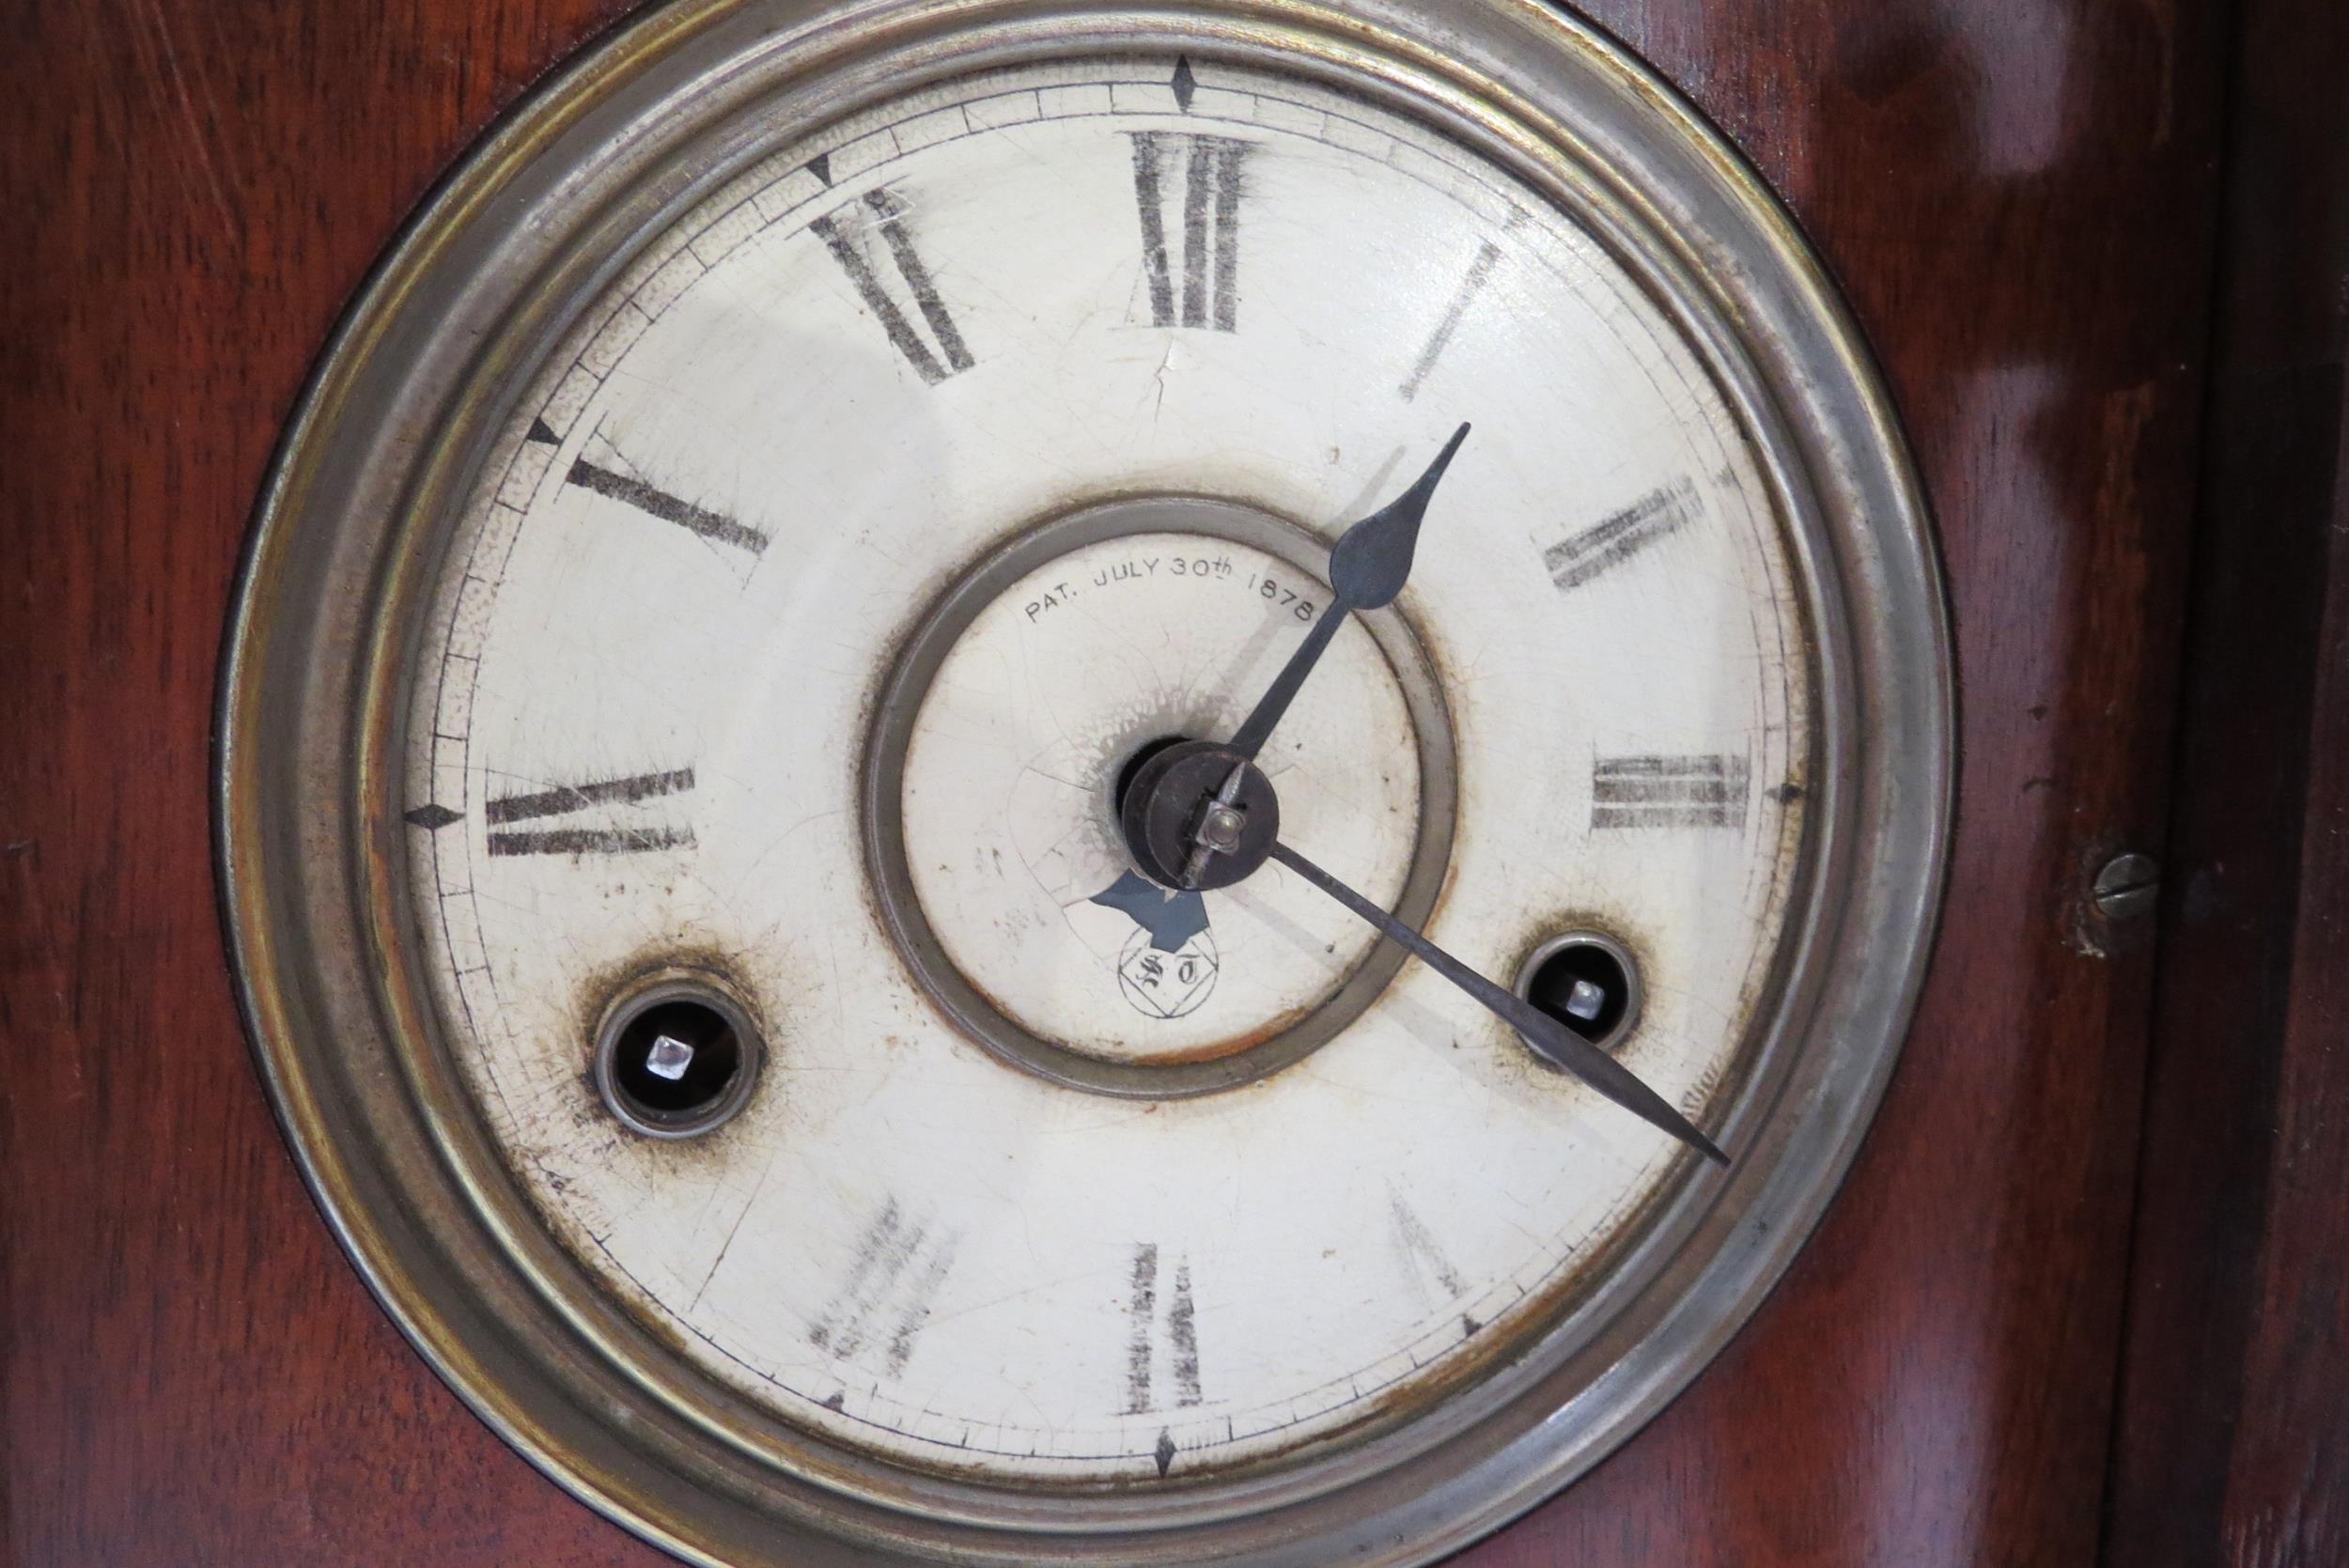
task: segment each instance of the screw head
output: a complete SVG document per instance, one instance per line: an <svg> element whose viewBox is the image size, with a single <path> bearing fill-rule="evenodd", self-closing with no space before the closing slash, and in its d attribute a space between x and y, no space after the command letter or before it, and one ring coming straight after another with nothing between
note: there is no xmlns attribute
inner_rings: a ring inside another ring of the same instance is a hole
<svg viewBox="0 0 2349 1568"><path fill-rule="evenodd" d="M1626 946L1612 936L1595 929L1573 929L1552 936L1533 950L1518 967L1514 987L1517 994L1606 1051L1617 1049L1639 1021L1642 997L1637 959Z"/></svg>
<svg viewBox="0 0 2349 1568"><path fill-rule="evenodd" d="M1564 1004L1564 1011L1586 1021L1595 1020L1604 1010L1609 994L1601 987L1585 979L1576 978Z"/></svg>
<svg viewBox="0 0 2349 1568"><path fill-rule="evenodd" d="M1234 807L1220 804L1209 807L1199 831L1199 840L1220 854L1234 853L1240 846L1246 823L1245 814Z"/></svg>
<svg viewBox="0 0 2349 1568"><path fill-rule="evenodd" d="M1120 823L1135 869L1161 887L1209 892L1235 884L1262 867L1279 835L1280 813L1275 789L1258 768L1210 742L1182 741L1156 753L1135 771L1119 805ZM1231 848L1210 854L1204 865L1194 863L1194 849L1218 850L1215 842L1200 842L1203 826L1221 835L1228 828ZM1238 789L1226 791L1237 767L1242 770ZM1209 823L1208 813L1217 807L1224 812Z"/></svg>
<svg viewBox="0 0 2349 1568"><path fill-rule="evenodd" d="M2160 864L2150 855L2130 851L2115 855L2099 869L2093 880L2092 899L2098 911L2108 919L2117 921L2139 918L2152 911L2158 896Z"/></svg>
<svg viewBox="0 0 2349 1568"><path fill-rule="evenodd" d="M645 1065L647 1071L666 1080L675 1081L682 1079L695 1057L694 1048L688 1042L665 1033L659 1036L650 1047Z"/></svg>

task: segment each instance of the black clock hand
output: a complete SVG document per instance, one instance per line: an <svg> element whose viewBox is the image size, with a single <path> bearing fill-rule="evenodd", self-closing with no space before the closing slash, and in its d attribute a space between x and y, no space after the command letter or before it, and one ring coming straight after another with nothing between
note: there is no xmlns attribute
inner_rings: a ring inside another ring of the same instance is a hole
<svg viewBox="0 0 2349 1568"><path fill-rule="evenodd" d="M1718 1164L1727 1166L1727 1157L1662 1097L1608 1054L1532 1004L1462 964L1402 921L1341 883L1284 843L1274 843L1269 856L1309 881L1468 993L1514 1028L1538 1054L1579 1078L1610 1100L1688 1145Z"/></svg>
<svg viewBox="0 0 2349 1568"><path fill-rule="evenodd" d="M1462 423L1426 471L1397 500L1350 526L1331 549L1330 575L1334 598L1224 749L1242 760L1253 760L1288 708L1348 613L1383 607L1398 596L1408 578L1422 522L1435 489L1470 427Z"/></svg>
<svg viewBox="0 0 2349 1568"><path fill-rule="evenodd" d="M1237 762L1252 761L1289 706L1350 611L1381 608L1397 597L1409 576L1422 520L1436 487L1470 427L1463 422L1422 476L1391 505L1349 526L1331 551L1330 577L1334 598L1224 750ZM1172 953L1208 926L1204 906L1196 891L1168 892L1130 869L1089 901L1126 913L1150 935L1153 947ZM1204 845L1194 852L1184 883L1194 883L1207 852Z"/></svg>

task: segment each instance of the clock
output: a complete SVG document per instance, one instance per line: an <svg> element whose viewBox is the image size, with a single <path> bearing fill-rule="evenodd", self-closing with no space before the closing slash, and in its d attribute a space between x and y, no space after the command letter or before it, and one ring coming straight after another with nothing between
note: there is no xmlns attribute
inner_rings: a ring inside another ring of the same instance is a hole
<svg viewBox="0 0 2349 1568"><path fill-rule="evenodd" d="M1834 1190L1894 1063L1938 902L1950 787L1952 682L1931 532L1890 408L1815 258L1735 152L1633 58L1562 13L1524 3L769 4L670 6L614 33L520 109L453 173L352 307L284 442L244 572L224 703L218 804L228 919L248 1018L287 1132L326 1213L389 1312L474 1408L565 1486L688 1560L723 1563L1426 1562L1581 1473L1688 1382L1766 1294Z"/></svg>

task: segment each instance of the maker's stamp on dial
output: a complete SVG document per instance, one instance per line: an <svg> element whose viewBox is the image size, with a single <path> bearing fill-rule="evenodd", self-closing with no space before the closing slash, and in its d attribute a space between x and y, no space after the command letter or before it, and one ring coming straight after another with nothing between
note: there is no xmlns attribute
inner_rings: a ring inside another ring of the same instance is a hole
<svg viewBox="0 0 2349 1568"><path fill-rule="evenodd" d="M1137 930L1121 954L1118 969L1119 986L1129 1003L1145 1016L1167 1020L1186 1016L1203 1005L1214 989L1220 971L1220 955L1210 934L1203 930L1173 954L1153 947L1146 931Z"/></svg>

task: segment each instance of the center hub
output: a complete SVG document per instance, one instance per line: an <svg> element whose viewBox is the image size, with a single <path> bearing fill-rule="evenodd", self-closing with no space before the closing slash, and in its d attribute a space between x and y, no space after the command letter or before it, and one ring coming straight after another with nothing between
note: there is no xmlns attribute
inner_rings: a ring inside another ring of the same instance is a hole
<svg viewBox="0 0 2349 1568"><path fill-rule="evenodd" d="M1285 837L1408 919L1423 918L1439 890L1451 842L1455 787L1450 722L1429 659L1406 620L1391 609L1342 623L1302 699L1249 765L1222 746L1329 604L1326 541L1268 514L1224 502L1163 497L1111 503L1039 523L964 571L918 617L879 694L863 768L864 835L878 913L912 977L964 1033L1005 1061L1055 1081L1101 1093L1159 1098L1201 1094L1253 1080L1306 1055L1360 1015L1399 970L1402 955L1331 901L1264 861Z"/></svg>
<svg viewBox="0 0 2349 1568"><path fill-rule="evenodd" d="M1269 779L1252 763L1208 741L1182 741L1153 755L1135 775L1120 804L1120 822L1127 847L1143 873L1164 888L1202 892L1232 886L1247 878L1268 859L1279 833L1279 801Z"/></svg>

